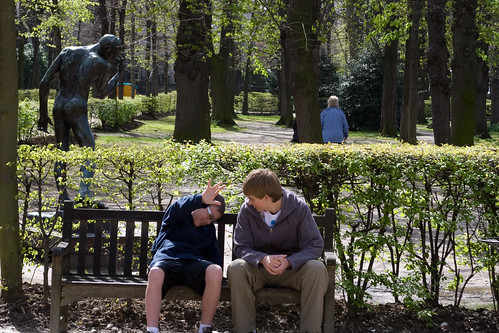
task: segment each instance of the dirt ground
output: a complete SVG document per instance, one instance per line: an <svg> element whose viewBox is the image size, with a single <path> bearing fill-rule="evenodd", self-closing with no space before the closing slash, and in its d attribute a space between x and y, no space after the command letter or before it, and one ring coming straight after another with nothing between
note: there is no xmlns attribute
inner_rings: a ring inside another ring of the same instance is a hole
<svg viewBox="0 0 499 333"><path fill-rule="evenodd" d="M373 297L373 307L354 314L346 312L346 307L341 295L337 295L335 322L335 332L499 332L499 316L496 311L483 308L484 304L490 307L491 298L486 277L481 277L465 297L464 307L455 308L447 304L427 311L434 313L431 321L426 321L414 312L399 304L394 304L389 294L383 290L371 290ZM145 308L143 300L103 300L90 299L70 305L69 332L101 332L105 333L118 332L143 332L145 328ZM19 332L34 333L49 332L50 305L43 301L40 280L27 274L24 279L24 296L8 301L0 298L0 332ZM299 332L299 306L287 304L278 306L262 305L257 306L257 325L260 333L284 333ZM271 123L260 122L257 124L243 123L244 131L221 134L213 133L213 142L237 142L250 144L256 142L265 144L290 142L293 130L274 127ZM178 333L183 332L197 332L200 315L200 302L164 302L160 321L162 332ZM214 328L221 332L235 332L231 317L230 302L221 302L214 321ZM349 139L346 144L379 142L377 140ZM432 136L422 132L418 140L431 143Z"/></svg>
<svg viewBox="0 0 499 333"><path fill-rule="evenodd" d="M499 332L499 317L496 311L481 309L457 308L446 306L430 309L434 313L432 323L428 323L414 312L398 304L389 303L377 305L369 310L365 310L354 315L347 312L342 301L336 303L335 332L477 332ZM69 332L87 333L96 332L108 333L119 332L145 332L145 309L143 300L133 300L130 304L123 300L101 300L90 299L70 305ZM7 303L4 299L0 300L0 332L19 332L34 333L49 332L49 305L42 302L42 289L40 284L26 284L24 286L25 297L19 297L14 301ZM260 333L286 333L299 332L299 307L290 304L278 306L262 305L257 306L257 325ZM200 314L200 302L164 302L161 319L161 330L165 333L196 332ZM223 302L219 305L213 326L220 332L234 332L231 316L230 303Z"/></svg>

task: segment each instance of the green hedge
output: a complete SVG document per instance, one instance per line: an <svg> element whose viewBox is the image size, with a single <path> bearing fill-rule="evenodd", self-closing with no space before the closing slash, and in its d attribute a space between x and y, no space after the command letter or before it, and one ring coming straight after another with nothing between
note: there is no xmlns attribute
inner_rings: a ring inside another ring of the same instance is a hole
<svg viewBox="0 0 499 333"><path fill-rule="evenodd" d="M459 297L465 288L464 282L483 269L493 270L498 259L495 253L477 239L483 236L499 236L499 156L495 149L396 145L318 145L248 146L235 144L213 145L206 143L195 145L184 145L168 141L159 147L115 147L93 151L76 147L66 154L51 147L38 148L20 146L18 167L20 207L54 209L55 187L51 174L54 160L61 159L68 164L68 186L74 194L78 186L80 165L87 160L95 161L96 168L93 187L98 198L111 206L132 209L165 209L173 198L203 187L208 178L225 182L228 186L224 193L232 210L236 211L244 199L241 190L242 181L251 169L267 167L275 171L285 186L295 189L307 201L314 213L322 214L327 206L334 208L337 214L335 241L335 249L339 258L340 276L338 284L350 307L364 306L369 299L369 287L382 286L392 292L394 298L410 306L435 305L439 303L440 292L444 287L455 291ZM34 196L26 186L30 178L32 183L41 183L42 196ZM375 262L382 262L386 270L381 272L374 270ZM469 269L465 274L459 268L464 266ZM461 298L456 297L456 306ZM44 199L36 202L35 197ZM402 274L404 268L408 273Z"/></svg>
<svg viewBox="0 0 499 333"><path fill-rule="evenodd" d="M249 92L248 97L248 110L250 113L267 114L278 114L278 101L277 96L273 95L269 93L255 92ZM243 95L241 94L235 97L235 110L242 110Z"/></svg>

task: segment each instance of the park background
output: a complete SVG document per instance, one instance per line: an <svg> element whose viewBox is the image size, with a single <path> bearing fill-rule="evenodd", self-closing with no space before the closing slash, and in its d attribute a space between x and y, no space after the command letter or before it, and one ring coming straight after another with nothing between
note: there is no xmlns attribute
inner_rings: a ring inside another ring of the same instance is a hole
<svg viewBox="0 0 499 333"><path fill-rule="evenodd" d="M8 2L0 43L2 47L2 77L19 79L1 81L0 90L2 109L2 185L0 192L6 209L1 212L1 232L3 295L20 291L20 254L26 259L33 257L21 251L17 235L20 215L22 232L29 225L27 213L56 209L52 169L53 161L63 159L73 166L71 179L78 179L79 162L87 158L95 159L100 169L113 172L112 177L97 173L98 195L125 209L145 207L155 200L144 200L136 193L164 192L172 198L184 188L196 188L208 175L223 176L232 187L230 194L235 209L242 199L238 188L245 173L256 167L269 167L279 172L284 184L297 190L318 214L326 207L335 207L339 218L336 245L340 257L339 286L351 311L368 305L370 289L379 286L389 289L393 296L431 322L432 312L425 306L438 304L441 288L450 288L455 294L453 305L459 306L467 284L478 272L489 272L492 307L497 307L496 253L478 238L497 236L498 166L497 147L498 97L497 44L498 7L496 1L428 1L253 1L73 2ZM51 138L37 132L37 81L63 46L94 44L105 33L115 33L125 42L130 86L130 98L120 88L112 99L90 100L89 111L98 139L95 153L75 148L71 154L63 154L49 145ZM296 117L301 145L258 147L258 136L250 147L218 143L212 133L244 131L241 122L251 121L255 115L275 115L271 122L288 129ZM338 95L351 129L351 136L369 137L371 142L385 141L382 145L321 146L319 114L330 94ZM129 128L138 121L149 126L145 142ZM418 133L430 127L435 146L419 144ZM157 162L174 162L159 169L169 174L151 178L150 168ZM134 168L136 175L116 174L130 166L131 161L149 162ZM431 234L435 243L412 240L415 228L420 235ZM377 259L392 266L388 271L375 272L372 268ZM414 275L399 275L398 267L415 268ZM40 184L35 191L26 192L26 184ZM405 254L386 259L385 253ZM413 248L395 238L402 236ZM180 160L164 154L176 152ZM430 255L420 256L428 246ZM45 228L35 220L36 228ZM191 145L177 144L187 140ZM165 209L156 203L153 208Z"/></svg>

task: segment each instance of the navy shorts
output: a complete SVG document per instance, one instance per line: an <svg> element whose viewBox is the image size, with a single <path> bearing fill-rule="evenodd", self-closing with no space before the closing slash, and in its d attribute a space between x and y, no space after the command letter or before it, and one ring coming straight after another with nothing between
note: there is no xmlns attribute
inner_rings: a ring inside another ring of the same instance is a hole
<svg viewBox="0 0 499 333"><path fill-rule="evenodd" d="M165 272L165 276L162 291L162 297L163 299L170 288L177 285L184 285L189 287L197 293L201 295L204 293L205 285L205 274L207 267L213 264L212 262L199 259L179 259L177 260L163 260L155 263L153 267L159 267Z"/></svg>

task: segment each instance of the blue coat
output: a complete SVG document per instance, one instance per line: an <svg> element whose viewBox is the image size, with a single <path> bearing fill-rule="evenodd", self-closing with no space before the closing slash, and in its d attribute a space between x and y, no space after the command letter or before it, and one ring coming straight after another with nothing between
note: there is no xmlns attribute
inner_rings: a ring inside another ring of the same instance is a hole
<svg viewBox="0 0 499 333"><path fill-rule="evenodd" d="M322 132L323 142L326 143L330 142L335 143L341 143L348 137L349 129L345 114L341 109L335 107L331 107L323 110L320 115L321 121Z"/></svg>
<svg viewBox="0 0 499 333"><path fill-rule="evenodd" d="M150 267L156 262L163 260L174 259L204 259L219 265L222 265L222 259L216 236L215 226L212 224L195 228L191 214L195 209L207 207L202 202L202 198L201 194L195 194L180 198L167 209L164 215L161 227L157 237L152 246L151 250L153 257Z"/></svg>

